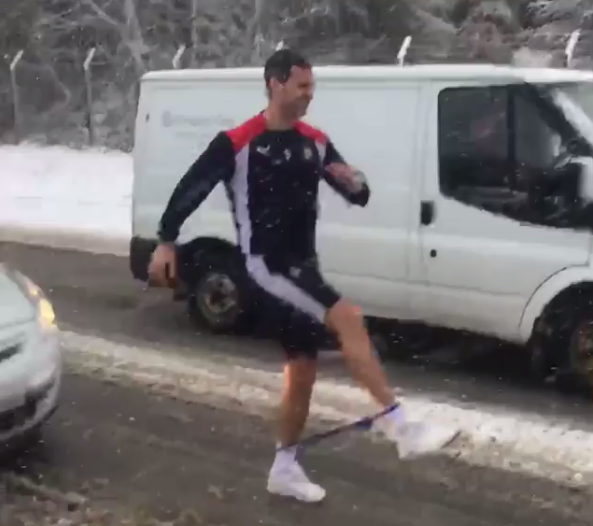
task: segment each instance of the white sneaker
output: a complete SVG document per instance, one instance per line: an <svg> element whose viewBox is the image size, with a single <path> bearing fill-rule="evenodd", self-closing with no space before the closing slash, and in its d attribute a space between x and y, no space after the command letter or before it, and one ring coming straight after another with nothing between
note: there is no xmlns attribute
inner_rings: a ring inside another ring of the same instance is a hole
<svg viewBox="0 0 593 526"><path fill-rule="evenodd" d="M391 425L385 431L388 438L396 442L400 459L409 459L437 452L443 449L456 439L460 433L460 429L449 427L430 424L422 422L407 422L397 425Z"/></svg>
<svg viewBox="0 0 593 526"><path fill-rule="evenodd" d="M316 503L322 501L326 495L325 489L309 480L301 466L295 461L282 465L274 465L270 472L267 484L267 489L269 493L286 497L291 497L303 502L312 503Z"/></svg>

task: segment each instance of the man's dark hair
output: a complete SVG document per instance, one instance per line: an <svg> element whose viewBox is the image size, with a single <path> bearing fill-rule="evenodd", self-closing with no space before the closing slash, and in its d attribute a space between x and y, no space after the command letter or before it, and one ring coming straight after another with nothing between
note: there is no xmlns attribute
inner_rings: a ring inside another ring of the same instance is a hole
<svg viewBox="0 0 593 526"><path fill-rule="evenodd" d="M304 56L290 49L285 48L274 52L267 60L264 67L264 77L267 88L269 86L271 79L275 79L279 82L283 84L288 80L291 75L292 68L296 67L304 69L311 69L311 64Z"/></svg>

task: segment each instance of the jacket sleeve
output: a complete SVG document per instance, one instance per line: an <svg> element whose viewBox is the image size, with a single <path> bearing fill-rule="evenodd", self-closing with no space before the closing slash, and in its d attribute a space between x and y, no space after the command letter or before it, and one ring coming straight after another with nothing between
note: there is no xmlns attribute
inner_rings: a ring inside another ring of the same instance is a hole
<svg viewBox="0 0 593 526"><path fill-rule="evenodd" d="M335 179L324 168L323 173L323 178L331 187L347 201L352 204L364 207L368 203L370 196L370 188L364 174L359 171L355 172L361 185L359 191L353 192L339 180ZM325 156L323 160L323 168L333 163L338 163L347 164L342 156L336 148L332 141L328 139L326 146Z"/></svg>
<svg viewBox="0 0 593 526"><path fill-rule="evenodd" d="M233 144L227 133L221 132L216 136L183 176L173 191L159 224L158 237L161 242L176 242L181 228L186 219L195 211L210 194L219 182L230 180L234 174L235 166L235 157Z"/></svg>

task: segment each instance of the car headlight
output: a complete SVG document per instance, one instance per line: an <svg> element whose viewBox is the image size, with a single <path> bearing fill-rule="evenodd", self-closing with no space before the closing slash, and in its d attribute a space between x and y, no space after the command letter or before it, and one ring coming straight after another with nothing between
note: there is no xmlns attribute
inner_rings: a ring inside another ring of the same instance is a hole
<svg viewBox="0 0 593 526"><path fill-rule="evenodd" d="M38 285L18 271L10 268L10 275L15 281L37 310L37 319L40 325L43 330L51 330L56 328L56 319L55 312L51 303Z"/></svg>

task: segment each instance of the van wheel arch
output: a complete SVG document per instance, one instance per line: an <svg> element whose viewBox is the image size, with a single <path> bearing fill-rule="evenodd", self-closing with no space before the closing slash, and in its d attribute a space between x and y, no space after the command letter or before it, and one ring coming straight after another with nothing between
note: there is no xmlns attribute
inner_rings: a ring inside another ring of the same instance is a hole
<svg viewBox="0 0 593 526"><path fill-rule="evenodd" d="M242 264L240 251L237 246L223 239L211 237L206 237L193 240L182 247L180 251L180 274L188 289L187 301L189 315L195 323L215 333L231 333L244 332L251 324L255 310L252 304L252 285ZM212 300L216 295L218 300Z"/></svg>
<svg viewBox="0 0 593 526"><path fill-rule="evenodd" d="M555 379L558 387L564 390L579 390L585 387L589 389L593 388L593 369L585 363L584 348L578 347L581 340L578 336L586 329L593 343L593 281L584 281L573 284L559 292L546 306L540 316L536 319L530 341L530 345L532 352L532 363L534 371L541 375L546 375L555 370ZM593 365L593 352L589 361Z"/></svg>
<svg viewBox="0 0 593 526"><path fill-rule="evenodd" d="M239 248L234 244L224 239L213 237L202 237L196 238L180 247L180 260L182 277L187 272L191 273L191 268L196 262L199 257L214 254L238 259L240 256Z"/></svg>

